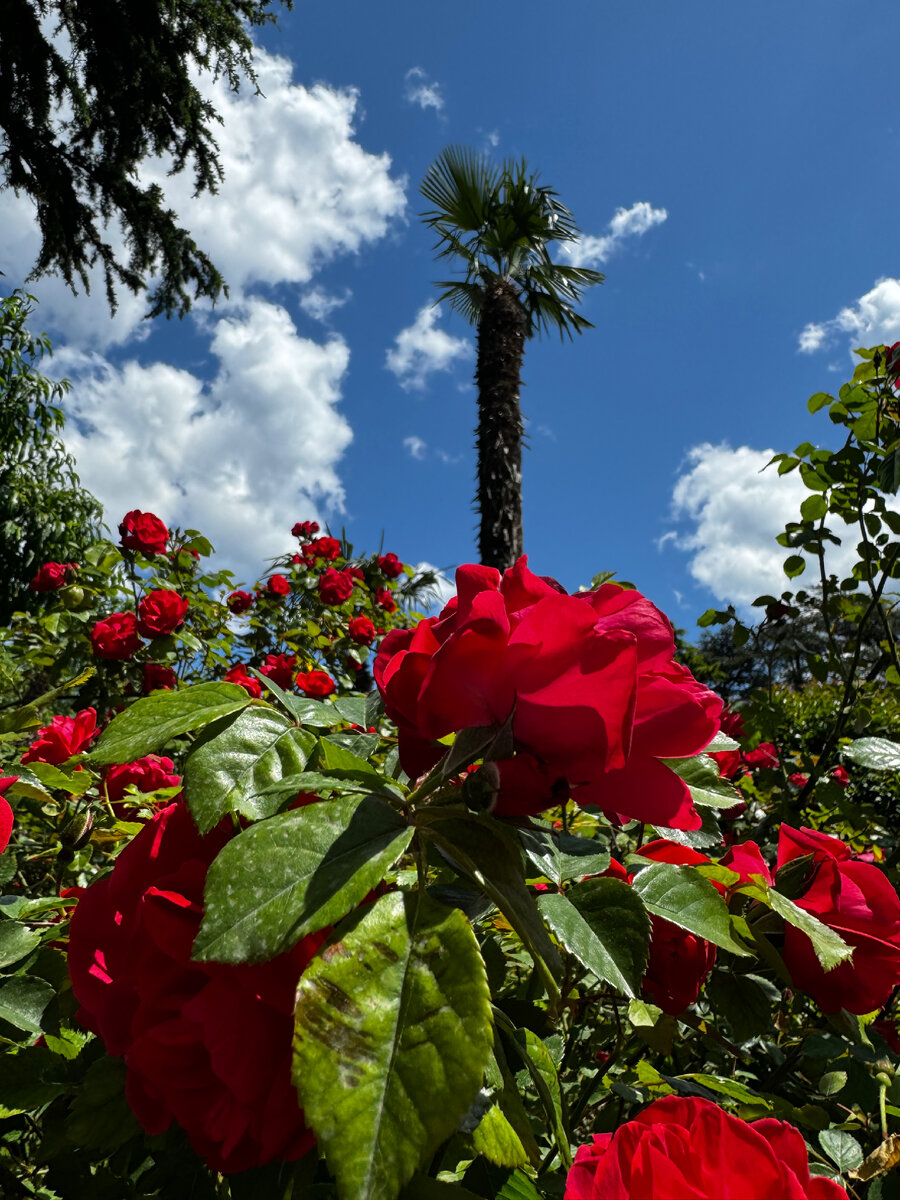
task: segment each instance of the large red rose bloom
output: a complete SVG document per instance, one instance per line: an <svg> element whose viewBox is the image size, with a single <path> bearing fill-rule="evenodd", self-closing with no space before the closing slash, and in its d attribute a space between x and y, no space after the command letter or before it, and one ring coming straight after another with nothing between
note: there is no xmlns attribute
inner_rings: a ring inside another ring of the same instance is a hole
<svg viewBox="0 0 900 1200"><path fill-rule="evenodd" d="M519 771L502 775L496 812L501 815L527 815L551 806L565 789L580 803L662 826L699 829L701 821L684 782L659 760L691 756L703 749L716 733L722 702L674 660L673 628L661 612L639 593L609 583L595 591L569 597L557 583L533 575L524 556L502 576L493 568L469 564L457 570L457 592L439 616L422 621L412 630L393 630L383 641L373 669L388 715L398 724L401 761L412 777L433 766L445 748L436 739L471 726L500 726L511 716L516 758L527 756ZM505 786L514 773L521 787Z"/></svg>
<svg viewBox="0 0 900 1200"><path fill-rule="evenodd" d="M110 1055L123 1057L127 1066L126 1097L148 1135L161 1134L174 1120L184 1128L195 1150L213 1169L229 1174L277 1160L294 1161L313 1145L313 1136L306 1127L290 1077L294 996L299 977L324 940L324 933L302 939L291 951L263 964L229 965L191 961L191 948L201 920L203 888L208 867L234 831L228 820L204 837L199 834L182 802L163 808L121 853L110 876L91 885L79 900L70 929L69 968L81 1024L102 1038Z"/></svg>
<svg viewBox="0 0 900 1200"><path fill-rule="evenodd" d="M594 1135L593 1144L580 1147L567 1177L565 1200L842 1200L848 1200L846 1191L830 1179L810 1176L804 1137L796 1128L780 1120L766 1119L747 1124L704 1099L669 1096L651 1103L642 1113L613 1132Z"/></svg>

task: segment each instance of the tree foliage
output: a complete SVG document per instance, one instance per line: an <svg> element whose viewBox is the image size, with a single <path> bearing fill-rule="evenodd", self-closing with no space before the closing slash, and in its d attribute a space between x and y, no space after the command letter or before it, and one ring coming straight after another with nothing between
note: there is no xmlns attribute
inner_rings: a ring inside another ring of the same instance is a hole
<svg viewBox="0 0 900 1200"><path fill-rule="evenodd" d="M197 296L216 298L224 288L222 276L166 204L160 186L140 180L140 165L149 155L167 160L173 173L192 168L195 192L216 191L223 174L213 131L218 114L196 84L198 71L211 72L237 90L242 74L253 80L251 27L275 21L269 0L152 0L136 6L95 0L3 0L0 51L0 173L6 186L34 200L42 242L31 278L58 272L73 290L78 282L88 291L90 270L99 264L112 309L118 285L138 293L154 275L160 279L151 299L150 315L184 313ZM124 235L127 257L118 249L118 230Z"/></svg>
<svg viewBox="0 0 900 1200"><path fill-rule="evenodd" d="M72 457L67 453L59 437L65 418L60 404L69 384L49 380L35 368L43 356L51 352L48 337L29 333L26 323L33 307L30 298L19 292L0 300L0 575L5 583L0 599L0 621L7 623L13 611L33 609L36 599L28 586L38 567L47 562L77 560L99 535L101 507L94 497L80 484Z"/></svg>

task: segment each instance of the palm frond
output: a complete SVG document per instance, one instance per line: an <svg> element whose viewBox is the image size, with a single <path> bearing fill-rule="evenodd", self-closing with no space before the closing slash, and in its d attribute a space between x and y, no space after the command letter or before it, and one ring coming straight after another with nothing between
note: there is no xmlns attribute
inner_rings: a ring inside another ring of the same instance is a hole
<svg viewBox="0 0 900 1200"><path fill-rule="evenodd" d="M501 177L500 168L485 156L466 147L447 146L428 169L420 187L421 194L433 206L432 210L421 214L424 221L431 226L451 225L461 230L474 232L480 230L489 218Z"/></svg>

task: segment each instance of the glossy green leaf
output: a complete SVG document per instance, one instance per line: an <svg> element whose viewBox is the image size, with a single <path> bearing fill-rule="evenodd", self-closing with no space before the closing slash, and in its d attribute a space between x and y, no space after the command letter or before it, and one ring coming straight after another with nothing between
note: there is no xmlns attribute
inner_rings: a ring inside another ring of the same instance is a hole
<svg viewBox="0 0 900 1200"><path fill-rule="evenodd" d="M729 782L720 776L718 763L706 753L687 758L663 760L689 787L693 800L697 805L724 809L731 808L742 800L741 793Z"/></svg>
<svg viewBox="0 0 900 1200"><path fill-rule="evenodd" d="M498 1105L492 1104L472 1134L472 1144L475 1151L497 1165L508 1167L525 1166L528 1162L528 1156L518 1135Z"/></svg>
<svg viewBox="0 0 900 1200"><path fill-rule="evenodd" d="M26 975L13 975L0 984L0 1018L26 1032L37 1034L41 1032L40 1020L45 1009L56 993L53 987L42 978Z"/></svg>
<svg viewBox="0 0 900 1200"><path fill-rule="evenodd" d="M6 967L19 961L38 945L41 939L39 932L15 921L2 921L0 925L0 967Z"/></svg>
<svg viewBox="0 0 900 1200"><path fill-rule="evenodd" d="M386 782L380 772L367 761L341 746L325 738L319 738L315 758L316 767L321 772L346 780L352 780L364 785L370 790L381 790Z"/></svg>
<svg viewBox="0 0 900 1200"><path fill-rule="evenodd" d="M647 962L650 938L650 921L641 899L625 881L616 879L591 879L578 884L565 895L547 892L538 897L538 907L545 921L567 951L596 976L630 998L638 993Z"/></svg>
<svg viewBox="0 0 900 1200"><path fill-rule="evenodd" d="M29 775L38 780L43 787L50 790L62 790L71 795L78 796L82 795L92 787L95 781L90 772L84 771L68 771L48 763L40 762L29 763ZM17 785L13 785L13 791L17 790Z"/></svg>
<svg viewBox="0 0 900 1200"><path fill-rule="evenodd" d="M557 1071L547 1048L538 1036L529 1029L515 1029L510 1042L516 1046L523 1062L529 1072L548 1120L563 1164L567 1170L572 1162L568 1136L563 1115L561 1091Z"/></svg>
<svg viewBox="0 0 900 1200"><path fill-rule="evenodd" d="M558 886L570 880L601 873L609 867L610 855L603 843L590 839L563 833L532 829L519 831L519 836L529 860L539 872Z"/></svg>
<svg viewBox="0 0 900 1200"><path fill-rule="evenodd" d="M828 971L852 957L852 948L842 939L838 933L773 888L761 883L744 886L739 889L741 893L751 895L770 907L787 921L809 937L816 955L824 970Z"/></svg>
<svg viewBox="0 0 900 1200"><path fill-rule="evenodd" d="M857 739L842 749L842 757L870 770L900 771L900 743L877 737Z"/></svg>
<svg viewBox="0 0 900 1200"><path fill-rule="evenodd" d="M367 697L363 695L346 695L337 698L334 702L334 707L343 718L351 723L366 728L369 723L367 719Z"/></svg>
<svg viewBox="0 0 900 1200"><path fill-rule="evenodd" d="M160 690L138 700L112 720L89 755L90 761L101 765L130 762L145 755L161 750L176 736L200 729L217 719L248 706L250 699L245 689L230 683L200 683L177 691Z"/></svg>
<svg viewBox="0 0 900 1200"><path fill-rule="evenodd" d="M255 824L228 843L210 866L205 886L203 919L194 946L194 958L226 962L262 961L289 950L298 939L336 922L363 901L409 844L413 831L391 807L374 798L349 797L292 810Z"/></svg>
<svg viewBox="0 0 900 1200"><path fill-rule="evenodd" d="M840 1171L844 1173L855 1170L862 1164L864 1157L863 1151L858 1142L846 1131L834 1128L822 1129L818 1134L819 1143L825 1153L836 1165Z"/></svg>
<svg viewBox="0 0 900 1200"><path fill-rule="evenodd" d="M223 718L205 731L192 747L186 759L183 783L187 804L201 833L209 831L227 814L235 813L254 819L270 816L278 809L281 801L264 790L284 777L302 772L315 743L314 735L299 728L280 712L267 706L250 706Z"/></svg>
<svg viewBox="0 0 900 1200"><path fill-rule="evenodd" d="M296 1007L293 1076L300 1102L337 1183L340 1200L391 1200L452 1132L480 1089L492 1042L489 994L484 967L473 931L463 914L415 893L392 893L377 899L325 954L313 962L300 980Z"/></svg>
<svg viewBox="0 0 900 1200"><path fill-rule="evenodd" d="M650 913L662 917L708 941L741 956L748 956L750 952L737 941L732 934L728 909L716 888L690 867L664 863L652 863L636 873L633 885Z"/></svg>

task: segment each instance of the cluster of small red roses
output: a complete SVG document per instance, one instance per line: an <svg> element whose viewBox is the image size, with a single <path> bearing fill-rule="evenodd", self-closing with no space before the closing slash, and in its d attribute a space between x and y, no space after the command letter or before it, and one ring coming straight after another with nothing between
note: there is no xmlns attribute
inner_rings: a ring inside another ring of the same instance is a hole
<svg viewBox="0 0 900 1200"><path fill-rule="evenodd" d="M334 565L342 556L343 547L338 539L328 536L313 537L319 532L319 525L313 521L296 522L291 532L301 540L301 550L290 558L291 565L319 572L315 584L317 595L322 604L330 608L339 608L351 600L357 587L369 590L378 606L388 613L396 611L397 605L390 588L383 583L397 578L404 572L404 565L394 553L378 556L376 574L369 579L361 567L348 564L341 566ZM310 697L324 698L336 690L336 682L328 672L316 668L295 673L297 662L296 655L269 655L259 668L259 672L286 690L295 685ZM273 573L255 595L239 588L226 598L226 605L234 615L245 615L256 602L266 601L280 603L292 593L292 582L283 574ZM347 636L355 645L369 647L382 632L367 615L358 612L347 621ZM248 672L247 664L239 661L224 676L224 680L243 686L254 698L262 695L262 687L258 679ZM350 666L359 670L359 664L351 661Z"/></svg>
<svg viewBox="0 0 900 1200"><path fill-rule="evenodd" d="M780 769L783 765L781 752L775 744L763 740L750 750L743 751L738 749L716 752L710 756L718 762L720 775L724 778L734 781L758 769ZM739 740L744 734L744 724L740 713L725 707L721 717L721 731ZM846 788L851 780L844 766L837 765L829 771L830 778L842 788ZM808 781L809 776L799 771L788 775L788 782L796 788L803 788Z"/></svg>

